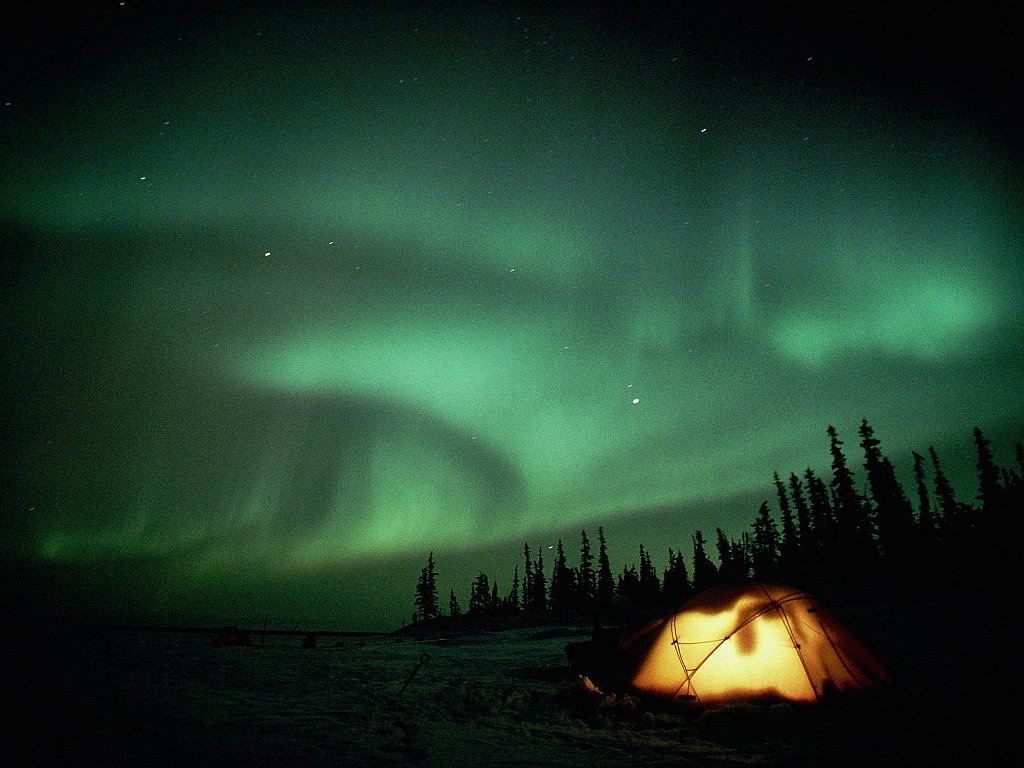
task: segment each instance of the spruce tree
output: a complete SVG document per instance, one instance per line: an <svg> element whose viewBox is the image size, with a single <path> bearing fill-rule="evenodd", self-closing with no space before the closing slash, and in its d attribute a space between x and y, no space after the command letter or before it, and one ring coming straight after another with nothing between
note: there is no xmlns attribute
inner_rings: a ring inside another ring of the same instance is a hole
<svg viewBox="0 0 1024 768"><path fill-rule="evenodd" d="M914 450L912 454L914 461L913 469L918 500L918 526L924 539L928 541L934 540L937 532L935 516L932 507L924 469L924 457Z"/></svg>
<svg viewBox="0 0 1024 768"><path fill-rule="evenodd" d="M693 588L696 592L700 592L716 584L718 580L718 570L706 553L706 544L701 531L697 529L693 535Z"/></svg>
<svg viewBox="0 0 1024 768"><path fill-rule="evenodd" d="M943 470L938 456L934 447L930 447L929 452L934 471L934 483L938 514L937 522L940 538L949 541L954 541L966 533L966 521L961 513L960 507L956 499L954 490Z"/></svg>
<svg viewBox="0 0 1024 768"><path fill-rule="evenodd" d="M974 427L974 439L977 451L978 459L976 466L978 473L979 488L977 498L980 503L981 514L989 518L995 517L1000 510L1000 506L1002 491L1000 484L1000 471L994 462L989 440L985 437L980 428Z"/></svg>
<svg viewBox="0 0 1024 768"><path fill-rule="evenodd" d="M830 424L827 428L830 444L833 475L830 485L838 537L836 542L839 548L836 554L844 564L846 579L858 579L864 576L862 569L872 564L876 550L871 522L861 495L856 490L853 474L849 469L842 448L843 443L838 437L835 428Z"/></svg>
<svg viewBox="0 0 1024 768"><path fill-rule="evenodd" d="M635 565L631 564L623 569L622 573L618 579L616 590L621 597L633 603L639 603L641 596L640 578Z"/></svg>
<svg viewBox="0 0 1024 768"><path fill-rule="evenodd" d="M732 581L736 578L732 547L728 538L722 529L719 526L716 530L716 537L715 546L718 556L719 563L718 572L722 580L727 581Z"/></svg>
<svg viewBox="0 0 1024 768"><path fill-rule="evenodd" d="M806 550L811 579L829 584L835 580L835 556L837 549L837 538L835 517L830 503L828 490L823 480L816 475L811 468L806 468L804 475L808 496L809 511L812 524L812 539L809 546Z"/></svg>
<svg viewBox="0 0 1024 768"><path fill-rule="evenodd" d="M819 546L816 533L813 528L812 519L808 503L804 495L804 489L800 479L796 473L791 473L789 480L790 493L795 513L798 531L799 547L799 553L797 559L790 567L791 578L798 584L805 584L811 577L811 565L817 559Z"/></svg>
<svg viewBox="0 0 1024 768"><path fill-rule="evenodd" d="M430 619L438 616L439 610L436 580L436 572L432 550L428 558L427 566L422 569L416 589L414 602L418 609L417 613L420 619Z"/></svg>
<svg viewBox="0 0 1024 768"><path fill-rule="evenodd" d="M557 542L556 560L552 570L550 593L550 606L553 611L564 613L569 611L575 606L575 592L574 573L568 565L561 538Z"/></svg>
<svg viewBox="0 0 1024 768"><path fill-rule="evenodd" d="M610 564L603 527L599 527L599 542L597 584L597 602L599 611L603 613L611 607L614 599L615 589L615 583Z"/></svg>
<svg viewBox="0 0 1024 768"><path fill-rule="evenodd" d="M453 618L457 618L461 616L461 609L453 588L450 592L449 605L449 615Z"/></svg>
<svg viewBox="0 0 1024 768"><path fill-rule="evenodd" d="M524 611L532 611L534 608L535 590L533 568L533 563L530 550L528 543L524 543L524 558L525 562L524 571L524 578L522 596L522 607Z"/></svg>
<svg viewBox="0 0 1024 768"><path fill-rule="evenodd" d="M875 506L875 519L879 548L891 565L906 558L918 542L913 511L902 487L897 480L894 469L888 458L883 456L880 449L880 442L875 436L872 428L865 418L860 425L861 444L865 457L864 464L871 496Z"/></svg>
<svg viewBox="0 0 1024 768"><path fill-rule="evenodd" d="M734 539L731 543L731 557L738 575L741 579L749 577L752 569L752 546L749 533L744 530L738 539Z"/></svg>
<svg viewBox="0 0 1024 768"><path fill-rule="evenodd" d="M804 489L800 479L796 473L790 473L789 487L795 513L799 540L801 549L806 555L807 551L813 547L814 535L812 517L804 493Z"/></svg>
<svg viewBox="0 0 1024 768"><path fill-rule="evenodd" d="M597 581L593 563L593 555L587 534L584 529L581 533L580 566L578 576L578 582L579 602L582 607L589 608L593 606L596 600L597 592Z"/></svg>
<svg viewBox="0 0 1024 768"><path fill-rule="evenodd" d="M491 592L488 575L480 573L473 582L471 590L468 610L469 614L480 614L486 611L489 606Z"/></svg>
<svg viewBox="0 0 1024 768"><path fill-rule="evenodd" d="M640 560L638 592L639 602L646 607L653 607L659 602L661 587L659 578L651 560L650 555L644 546L640 544Z"/></svg>
<svg viewBox="0 0 1024 768"><path fill-rule="evenodd" d="M674 608L682 605L691 595L691 587L687 567L682 552L674 552L672 548L668 549L668 565L665 571L662 586L662 592L663 604L669 608Z"/></svg>
<svg viewBox="0 0 1024 768"><path fill-rule="evenodd" d="M531 604L531 609L537 612L546 612L548 608L547 595L547 582L544 570L544 563L542 554L542 550L538 550L538 554L533 566L533 596Z"/></svg>
<svg viewBox="0 0 1024 768"><path fill-rule="evenodd" d="M764 501L761 505L753 525L754 535L752 556L754 575L759 580L774 580L777 576L778 561L780 544L777 524L770 514L768 502Z"/></svg>
<svg viewBox="0 0 1024 768"><path fill-rule="evenodd" d="M507 605L512 612L518 612L520 609L520 586L518 564L515 567L511 590L510 591L507 600Z"/></svg>
<svg viewBox="0 0 1024 768"><path fill-rule="evenodd" d="M977 534L987 552L983 565L989 572L1005 578L1013 574L1019 556L1015 549L1016 541L1010 532L1016 530L1020 509L1012 509L1008 503L1016 492L1011 473L1002 469L995 464L989 441L979 427L974 427L974 437L978 458L977 465L979 486L977 498L981 506L976 519Z"/></svg>
<svg viewBox="0 0 1024 768"><path fill-rule="evenodd" d="M774 482L779 501L781 528L778 557L778 568L780 573L786 574L786 578L790 578L799 572L801 553L801 547L799 531L787 494L785 486L776 471L774 475Z"/></svg>

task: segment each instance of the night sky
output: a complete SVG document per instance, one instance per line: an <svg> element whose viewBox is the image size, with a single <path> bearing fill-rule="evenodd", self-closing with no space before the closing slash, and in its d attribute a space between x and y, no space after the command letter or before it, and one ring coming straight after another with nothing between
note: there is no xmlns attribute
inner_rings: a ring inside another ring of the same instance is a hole
<svg viewBox="0 0 1024 768"><path fill-rule="evenodd" d="M821 16L751 15L743 7L665 13L652 3L322 3L156 4L89 2L5 29L0 121L4 395L3 549L5 618L261 625L391 630L412 615L415 578L434 550L444 607L453 587L465 607L472 577L485 571L506 591L525 542L544 553L561 538L574 560L581 530L605 529L616 573L645 545L660 571L670 547L690 555L692 532L741 534L773 493L772 472L828 471L827 425L836 426L855 470L860 468L857 427L865 417L905 478L913 451L937 448L961 501L974 500L972 428L981 426L1004 465L1024 433L1024 269L1020 153L1009 19L888 16L821 8Z"/></svg>

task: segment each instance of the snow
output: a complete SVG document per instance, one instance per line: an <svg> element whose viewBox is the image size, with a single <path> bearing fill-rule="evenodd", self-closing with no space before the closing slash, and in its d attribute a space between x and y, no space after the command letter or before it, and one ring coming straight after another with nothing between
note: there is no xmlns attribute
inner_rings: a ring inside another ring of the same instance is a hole
<svg viewBox="0 0 1024 768"><path fill-rule="evenodd" d="M361 638L320 637L316 648L301 648L301 636L271 637L264 647L214 647L209 634L91 630L25 636L11 700L18 703L15 746L29 757L21 764L281 766L587 766L853 766L904 761L920 765L986 764L997 760L996 715L976 689L963 688L964 668L936 642L922 648L906 633L895 633L885 650L896 663L892 690L823 707L739 705L701 713L679 711L625 695L604 694L567 670L565 643L587 639L589 632L576 626L538 626L451 634L406 632Z"/></svg>

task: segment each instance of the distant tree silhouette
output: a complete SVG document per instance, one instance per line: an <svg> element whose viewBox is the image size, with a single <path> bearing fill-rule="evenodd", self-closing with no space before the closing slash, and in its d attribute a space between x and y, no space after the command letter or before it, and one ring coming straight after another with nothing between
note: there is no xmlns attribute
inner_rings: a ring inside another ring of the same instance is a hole
<svg viewBox="0 0 1024 768"><path fill-rule="evenodd" d="M436 578L436 572L432 550L428 558L427 566L422 569L416 589L414 602L417 608L416 616L420 619L428 619L436 617L439 612Z"/></svg>
<svg viewBox="0 0 1024 768"><path fill-rule="evenodd" d="M721 528L716 528L716 546L719 562L717 580L723 582L733 582L743 580L749 576L750 568L749 538L744 532L739 540L730 540Z"/></svg>
<svg viewBox="0 0 1024 768"><path fill-rule="evenodd" d="M512 612L516 612L520 610L520 588L519 569L517 564L515 567L511 589L507 598L507 605Z"/></svg>
<svg viewBox="0 0 1024 768"><path fill-rule="evenodd" d="M971 515L966 513L956 499L954 490L943 470L940 460L934 447L930 447L929 452L934 471L934 483L938 514L937 525L940 538L947 542L956 541L969 533Z"/></svg>
<svg viewBox="0 0 1024 768"><path fill-rule="evenodd" d="M533 563L529 546L527 542L524 545L524 578L522 598L522 607L524 611L531 611L535 610L535 597L536 591L534 583Z"/></svg>
<svg viewBox="0 0 1024 768"><path fill-rule="evenodd" d="M912 451L914 463L913 470L918 501L918 526L925 541L933 541L937 535L937 529L936 520L928 489L924 466L924 457L916 451Z"/></svg>
<svg viewBox="0 0 1024 768"><path fill-rule="evenodd" d="M847 460L842 450L843 442L838 438L836 429L830 424L827 428L832 459L833 476L830 484L837 536L833 543L833 554L840 564L840 572L849 577L856 572L861 577L874 566L876 550L873 527L868 514L868 508L855 486L853 475L847 465Z"/></svg>
<svg viewBox="0 0 1024 768"><path fill-rule="evenodd" d="M791 508L785 485L776 471L773 475L773 481L778 499L780 512L781 528L778 552L777 573L786 575L798 573L801 565L801 546L799 529ZM755 532L755 550L757 545Z"/></svg>
<svg viewBox="0 0 1024 768"><path fill-rule="evenodd" d="M777 525L771 515L767 501L761 504L753 526L754 533L752 558L754 577L760 580L770 581L777 580L779 576L779 563L780 539Z"/></svg>
<svg viewBox="0 0 1024 768"><path fill-rule="evenodd" d="M980 428L975 427L973 431L978 458L976 466L978 472L979 490L977 497L980 504L982 514L990 515L996 512L1001 506L1002 496L1000 482L1000 472L994 462L990 446L990 442L984 435Z"/></svg>
<svg viewBox="0 0 1024 768"><path fill-rule="evenodd" d="M718 580L718 569L706 554L706 544L701 531L697 529L693 535L693 587L695 591L700 592L716 584Z"/></svg>
<svg viewBox="0 0 1024 768"><path fill-rule="evenodd" d="M976 466L978 473L978 499L980 506L976 520L977 530L988 550L985 554L991 571L1003 579L1016 572L1016 562L1019 558L1017 538L1010 535L1010 531L1015 529L1015 524L1019 523L1020 507L1012 511L1009 504L1015 492L1013 474L995 464L989 441L977 425L973 430L978 459Z"/></svg>
<svg viewBox="0 0 1024 768"><path fill-rule="evenodd" d="M597 604L598 616L606 615L612 606L615 592L615 583L610 564L603 527L599 527L598 532L599 543L597 581Z"/></svg>
<svg viewBox="0 0 1024 768"><path fill-rule="evenodd" d="M586 609L593 609L596 603L597 595L597 580L594 568L594 560L586 530L581 530L580 565L578 573L578 602L580 607Z"/></svg>
<svg viewBox="0 0 1024 768"><path fill-rule="evenodd" d="M547 581L544 570L543 551L539 549L536 559L533 565L533 593L531 603L531 610L538 612L544 612L548 610L547 587Z"/></svg>
<svg viewBox="0 0 1024 768"><path fill-rule="evenodd" d="M793 562L785 564L788 571L788 578L795 583L802 584L808 581L812 572L811 566L819 557L820 544L813 528L811 513L804 495L803 486L800 479L796 473L791 473L789 479L789 488L796 519L799 545L797 559Z"/></svg>
<svg viewBox="0 0 1024 768"><path fill-rule="evenodd" d="M639 566L638 603L645 608L651 608L659 605L661 594L661 583L648 551L641 543L639 553Z"/></svg>
<svg viewBox="0 0 1024 768"><path fill-rule="evenodd" d="M835 581L837 564L831 555L837 550L837 527L830 501L828 489L823 480L816 475L810 467L804 471L812 528L812 538L805 550L808 557L809 571L813 580L826 584L830 584Z"/></svg>
<svg viewBox="0 0 1024 768"><path fill-rule="evenodd" d="M468 610L468 614L479 614L484 612L490 607L491 591L488 575L481 573L474 580L471 589Z"/></svg>
<svg viewBox="0 0 1024 768"><path fill-rule="evenodd" d="M672 548L668 549L668 564L663 576L662 591L663 605L669 608L673 608L681 605L692 595L692 589L684 556L681 552L674 552Z"/></svg>
<svg viewBox="0 0 1024 768"><path fill-rule="evenodd" d="M561 539L557 541L556 558L552 571L550 593L550 608L557 613L568 613L576 607L576 591L575 576L573 570L569 567Z"/></svg>
<svg viewBox="0 0 1024 768"><path fill-rule="evenodd" d="M894 468L888 458L883 456L880 449L880 442L874 435L873 429L864 418L860 426L861 444L865 457L864 464L871 496L874 502L874 514L879 550L891 564L907 560L920 542L912 508L902 487L896 477Z"/></svg>
<svg viewBox="0 0 1024 768"><path fill-rule="evenodd" d="M635 564L630 564L629 566L625 566L617 581L616 590L619 596L630 602L635 604L640 602L640 579Z"/></svg>
<svg viewBox="0 0 1024 768"><path fill-rule="evenodd" d="M453 618L457 618L461 616L461 608L455 593L454 590L450 590L449 607L449 615Z"/></svg>

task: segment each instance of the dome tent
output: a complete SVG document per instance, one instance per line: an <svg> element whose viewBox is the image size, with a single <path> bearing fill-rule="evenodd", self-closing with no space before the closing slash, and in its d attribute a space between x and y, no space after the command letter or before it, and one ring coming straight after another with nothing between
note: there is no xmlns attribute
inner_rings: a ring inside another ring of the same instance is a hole
<svg viewBox="0 0 1024 768"><path fill-rule="evenodd" d="M760 582L715 586L690 599L678 612L651 623L620 641L620 649L635 660L629 684L635 692L674 702L687 702L710 708L738 702L775 701L814 703L834 692L860 691L889 680L886 670L870 651L819 601L805 592L783 585Z"/></svg>

